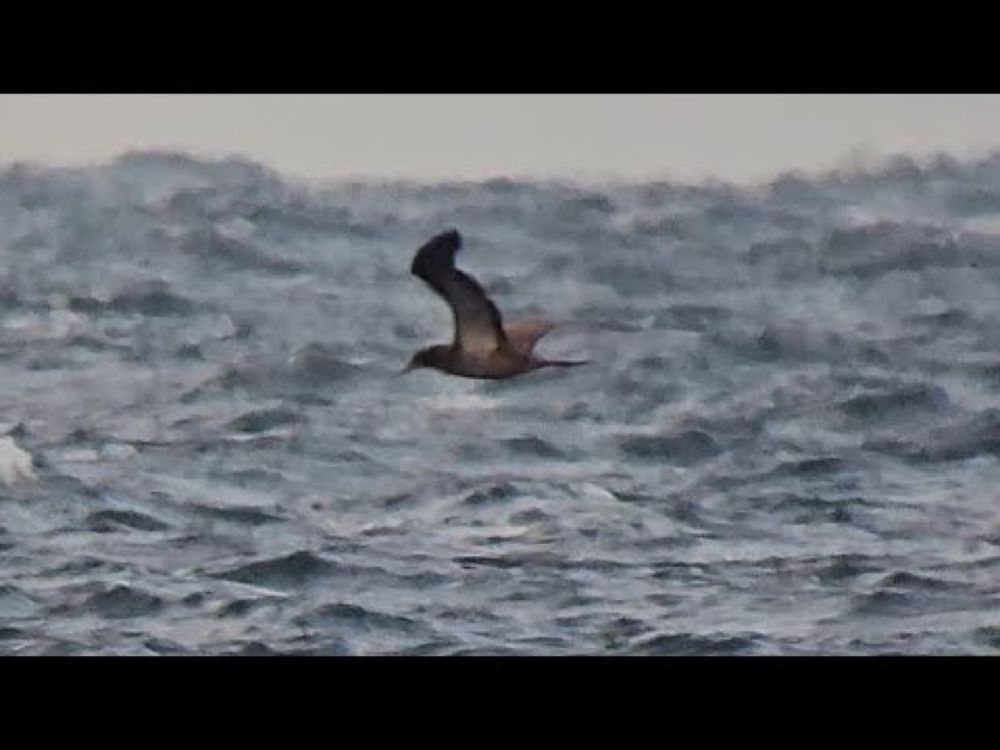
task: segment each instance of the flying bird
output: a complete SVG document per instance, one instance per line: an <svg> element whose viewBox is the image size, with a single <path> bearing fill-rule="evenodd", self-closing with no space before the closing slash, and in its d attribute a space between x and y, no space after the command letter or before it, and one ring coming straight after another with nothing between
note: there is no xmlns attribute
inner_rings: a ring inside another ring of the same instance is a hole
<svg viewBox="0 0 1000 750"><path fill-rule="evenodd" d="M435 236L418 249L411 266L411 272L424 281L447 302L454 316L454 336L451 344L430 346L417 352L403 372L426 366L462 377L486 379L505 379L546 367L565 367L587 364L583 361L547 360L532 352L537 342L556 326L545 320L523 320L504 325L499 310L474 278L455 267L455 256L462 244L461 236L455 229Z"/></svg>

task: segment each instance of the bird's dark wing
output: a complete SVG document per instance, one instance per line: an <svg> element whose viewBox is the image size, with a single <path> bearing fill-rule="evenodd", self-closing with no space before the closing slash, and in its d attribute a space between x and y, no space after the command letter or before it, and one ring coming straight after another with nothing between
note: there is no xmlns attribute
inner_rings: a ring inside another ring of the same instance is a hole
<svg viewBox="0 0 1000 750"><path fill-rule="evenodd" d="M487 296L480 284L469 275L455 268L454 261L456 252L461 248L461 237L457 231L453 230L436 236L418 249L410 270L444 298L452 309L455 325L454 344L467 351L487 354L507 344L499 310Z"/></svg>

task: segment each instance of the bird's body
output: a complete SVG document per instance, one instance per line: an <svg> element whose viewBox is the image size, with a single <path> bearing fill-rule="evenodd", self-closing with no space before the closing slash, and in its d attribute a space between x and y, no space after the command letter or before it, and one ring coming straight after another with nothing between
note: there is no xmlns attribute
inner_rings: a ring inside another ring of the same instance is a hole
<svg viewBox="0 0 1000 750"><path fill-rule="evenodd" d="M541 320L523 320L504 326L500 312L476 280L455 267L453 258L462 245L458 231L452 230L436 236L422 246L415 255L411 268L412 273L422 279L447 302L453 313L456 333L451 344L428 347L416 353L407 368L429 367L463 377L487 379L505 379L544 367L580 365L585 362L547 360L535 354L533 349L538 340L553 328L554 324Z"/></svg>
<svg viewBox="0 0 1000 750"><path fill-rule="evenodd" d="M454 346L438 345L422 350L413 365L417 367L430 367L458 376L485 379L504 379L528 372L542 366L530 355L521 355L505 349L499 349L489 353L479 354L472 354Z"/></svg>

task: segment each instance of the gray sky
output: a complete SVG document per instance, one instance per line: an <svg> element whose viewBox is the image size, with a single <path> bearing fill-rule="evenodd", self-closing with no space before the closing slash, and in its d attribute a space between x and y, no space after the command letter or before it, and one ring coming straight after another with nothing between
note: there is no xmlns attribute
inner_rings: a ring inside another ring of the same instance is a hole
<svg viewBox="0 0 1000 750"><path fill-rule="evenodd" d="M1000 146L1000 95L76 95L0 95L0 164L29 160L57 166L102 162L130 149L171 148L208 156L244 155L291 175L311 178L362 177L400 177L424 179L518 176L665 178L696 180L708 177L744 182L766 179L787 169L824 170L844 163L852 149L874 156L903 152L920 156L942 150L959 157L979 154Z"/></svg>

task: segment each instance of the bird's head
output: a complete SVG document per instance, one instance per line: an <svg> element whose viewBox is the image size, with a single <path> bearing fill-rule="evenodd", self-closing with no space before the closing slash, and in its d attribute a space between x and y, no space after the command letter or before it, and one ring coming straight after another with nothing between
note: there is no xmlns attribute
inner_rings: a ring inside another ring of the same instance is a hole
<svg viewBox="0 0 1000 750"><path fill-rule="evenodd" d="M415 353L406 367L402 371L404 374L415 369L424 368L431 368L442 369L448 354L448 347L444 346L433 346L421 350Z"/></svg>

